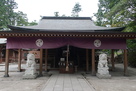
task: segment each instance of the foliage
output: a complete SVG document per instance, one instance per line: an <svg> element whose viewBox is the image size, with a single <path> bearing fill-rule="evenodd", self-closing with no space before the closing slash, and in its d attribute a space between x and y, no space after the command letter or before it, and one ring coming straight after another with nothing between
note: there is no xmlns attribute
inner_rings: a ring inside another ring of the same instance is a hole
<svg viewBox="0 0 136 91"><path fill-rule="evenodd" d="M37 25L37 21L35 20L33 21L28 23L28 26L32 26Z"/></svg>
<svg viewBox="0 0 136 91"><path fill-rule="evenodd" d="M54 12L55 17L59 17L59 12Z"/></svg>
<svg viewBox="0 0 136 91"><path fill-rule="evenodd" d="M59 12L54 12L55 17L70 17L65 15L66 14L59 15Z"/></svg>
<svg viewBox="0 0 136 91"><path fill-rule="evenodd" d="M111 25L111 27L121 27L125 26L127 28L123 31L126 32L136 32L136 0L99 0L98 11L98 12L93 15L96 17L97 21L96 20L96 25L101 26ZM135 54L136 50L136 39L132 39L134 40L127 40L127 42L129 53L129 62L131 66L135 66L136 68L136 58Z"/></svg>
<svg viewBox="0 0 136 91"><path fill-rule="evenodd" d="M23 11L19 11L14 13L15 15L13 22L12 26L13 25L20 26L27 26L28 24L28 22L27 15L22 12Z"/></svg>
<svg viewBox="0 0 136 91"><path fill-rule="evenodd" d="M128 56L129 62L129 66L134 67L136 67L136 58L135 53L136 55L136 48L135 51L131 52L133 51L130 51Z"/></svg>
<svg viewBox="0 0 136 91"><path fill-rule="evenodd" d="M78 3L76 3L72 10L72 15L70 16L74 17L78 17L80 15L78 13L82 10L81 7L82 6Z"/></svg>
<svg viewBox="0 0 136 91"><path fill-rule="evenodd" d="M15 9L17 8L17 3L14 2L14 0L0 0L0 27L1 29L5 29L7 26L8 25L12 25L15 15L14 10Z"/></svg>
<svg viewBox="0 0 136 91"><path fill-rule="evenodd" d="M136 39L131 40L133 39L129 40L127 40L128 46L128 53L129 65L133 67L136 67Z"/></svg>
<svg viewBox="0 0 136 91"><path fill-rule="evenodd" d="M135 21L136 21L135 18L136 20L136 4L135 0L99 0L99 3L98 8L99 6L98 12L93 15L96 16L97 19L96 24L100 26L111 25L113 27L118 27L127 26L131 23Z"/></svg>
<svg viewBox="0 0 136 91"><path fill-rule="evenodd" d="M83 9L81 9L81 5L78 3L76 3L73 8L72 11L72 15L70 16L74 17L78 17L79 16L79 12ZM64 15L66 14L60 15L58 14L60 13L56 11L55 13L54 11L54 16L57 17L71 17L69 16Z"/></svg>
<svg viewBox="0 0 136 91"><path fill-rule="evenodd" d="M29 23L27 17L28 16L21 11L15 12L14 13L14 9L17 9L17 3L13 0L0 0L0 30L9 30L7 27L7 25L24 26L31 25L32 24L33 26L34 23L37 24L36 22L33 22Z"/></svg>

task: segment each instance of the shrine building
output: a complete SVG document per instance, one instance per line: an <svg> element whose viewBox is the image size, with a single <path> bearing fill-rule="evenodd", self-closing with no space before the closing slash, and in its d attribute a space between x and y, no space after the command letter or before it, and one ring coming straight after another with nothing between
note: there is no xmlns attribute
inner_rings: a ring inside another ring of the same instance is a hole
<svg viewBox="0 0 136 91"><path fill-rule="evenodd" d="M111 50L111 60L112 68L110 69L114 70L115 66L114 61L114 50L117 49L122 49L124 54L124 61L123 59L124 67L124 75L128 74L127 66L128 67L127 51L127 47L126 40L136 38L136 33L128 32L123 32L121 31L125 28L123 27L103 27L97 26L95 25L90 17L43 17L38 24L39 25L31 26L15 26L9 25L10 30L12 31L0 31L0 38L7 38L6 48L5 65L5 77L9 77L9 68L10 52L13 51L17 51L18 71L21 71L21 60L26 60L26 55L29 53L34 53L35 55L37 64L39 64L39 69L36 69L39 71L39 75L42 76L43 72L44 71L53 70L57 70L61 73L73 73L76 71L83 70L87 72L91 72L93 76L94 75L95 75L97 71L97 64L99 60L97 57L96 50L100 50L105 49ZM70 69L66 71L66 66ZM11 58L14 59L16 58Z"/></svg>

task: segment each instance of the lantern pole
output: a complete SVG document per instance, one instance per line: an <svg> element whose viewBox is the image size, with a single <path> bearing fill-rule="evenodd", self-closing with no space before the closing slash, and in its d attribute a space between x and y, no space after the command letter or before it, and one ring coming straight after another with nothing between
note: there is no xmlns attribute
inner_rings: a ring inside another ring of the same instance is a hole
<svg viewBox="0 0 136 91"><path fill-rule="evenodd" d="M66 62L66 71L69 71L68 59L69 49L69 45L67 45L67 49Z"/></svg>

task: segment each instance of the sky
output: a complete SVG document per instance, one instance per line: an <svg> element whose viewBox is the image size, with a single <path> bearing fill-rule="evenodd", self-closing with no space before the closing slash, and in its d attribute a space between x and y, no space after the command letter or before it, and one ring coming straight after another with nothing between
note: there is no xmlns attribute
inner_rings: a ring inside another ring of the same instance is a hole
<svg viewBox="0 0 136 91"><path fill-rule="evenodd" d="M39 16L54 16L54 12L59 12L59 14L61 17L64 13L67 16L71 16L72 9L77 1L81 6L82 10L79 14L80 17L89 17L93 16L93 13L96 13L98 9L98 0L14 0L18 5L18 9L14 10L17 12L17 11L21 11L26 14L27 14L28 20L30 22L35 20L38 21L42 18ZM95 19L94 17L93 19Z"/></svg>

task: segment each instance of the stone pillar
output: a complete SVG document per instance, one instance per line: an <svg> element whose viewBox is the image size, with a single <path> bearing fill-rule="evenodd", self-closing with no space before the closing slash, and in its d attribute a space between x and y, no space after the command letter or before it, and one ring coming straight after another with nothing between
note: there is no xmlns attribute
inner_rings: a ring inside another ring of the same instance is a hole
<svg viewBox="0 0 136 91"><path fill-rule="evenodd" d="M95 49L92 49L92 75L96 75L95 66Z"/></svg>
<svg viewBox="0 0 136 91"><path fill-rule="evenodd" d="M9 73L8 75L9 69L9 49L6 49L6 54L5 67L5 73L4 77L9 77Z"/></svg>

